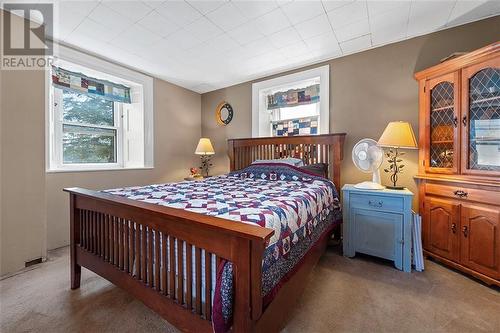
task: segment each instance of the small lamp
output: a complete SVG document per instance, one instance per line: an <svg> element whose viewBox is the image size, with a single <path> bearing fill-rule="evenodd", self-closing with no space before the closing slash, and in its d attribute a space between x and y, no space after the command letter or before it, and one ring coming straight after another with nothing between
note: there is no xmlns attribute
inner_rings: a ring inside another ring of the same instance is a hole
<svg viewBox="0 0 500 333"><path fill-rule="evenodd" d="M378 145L382 147L388 147L390 148L386 155L390 164L389 168L383 170L387 173L391 173L392 186L386 186L390 189L404 189L404 186L397 186L398 173L401 173L405 165L403 164L398 164L403 161L400 157L404 155L404 152L400 152L397 150L401 148L408 149L417 149L417 144L414 133L411 126L408 122L396 121L388 124L378 142Z"/></svg>
<svg viewBox="0 0 500 333"><path fill-rule="evenodd" d="M215 153L213 146L209 138L200 138L200 139L196 148L195 153L196 155L200 155L201 160L201 164L200 168L205 177L208 177L209 172L209 168L213 165L210 162L211 155L214 155Z"/></svg>

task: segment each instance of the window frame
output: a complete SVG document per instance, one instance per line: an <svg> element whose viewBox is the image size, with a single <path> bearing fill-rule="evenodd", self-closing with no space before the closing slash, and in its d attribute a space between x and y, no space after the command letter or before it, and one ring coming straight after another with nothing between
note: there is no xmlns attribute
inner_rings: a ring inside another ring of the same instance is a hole
<svg viewBox="0 0 500 333"><path fill-rule="evenodd" d="M52 58L53 62L57 67L58 62L69 63L79 68L79 71L85 73L85 69L94 72L102 73L103 78L115 82L124 84L131 87L131 94L140 93L142 98L139 102L143 120L143 126L141 126L143 133L144 156L140 155L143 160L140 164L125 161L124 143L125 137L124 107L122 103L115 103L119 108L119 112L115 112L115 117L119 117L117 125L121 128L117 133L117 142L122 141L117 146L117 163L80 163L62 164L62 122L60 128L60 133L56 135L54 101L54 93L56 89L52 84L51 69L45 70L45 94L46 98L45 113L46 132L45 140L46 173L122 170L154 169L154 90L154 82L152 77L91 55L61 45L57 57ZM56 147L56 141L61 137L60 146ZM97 77L91 72L92 76Z"/></svg>
<svg viewBox="0 0 500 333"><path fill-rule="evenodd" d="M319 126L317 135L322 134L328 134L330 129L330 84L329 80L330 66L325 65L319 67L282 76L271 79L258 82L252 84L252 137L263 137L272 136L272 130L267 136L263 129L268 127L267 120L261 116L261 109L267 109L265 98L262 98L262 92L268 90L288 85L292 85L297 82L304 81L320 77L320 101Z"/></svg>
<svg viewBox="0 0 500 333"><path fill-rule="evenodd" d="M53 122L54 126L54 135L53 160L57 169L74 170L90 169L103 168L124 168L123 151L124 144L123 139L123 109L121 103L117 102L113 102L113 108L114 126L89 124L89 123L68 122L63 120L64 105L63 98L64 89L52 87L52 90L54 94L53 104L54 112L54 118ZM64 163L63 158L63 139L64 133L63 128L65 124L68 125L97 128L116 130L115 146L116 162L114 163Z"/></svg>

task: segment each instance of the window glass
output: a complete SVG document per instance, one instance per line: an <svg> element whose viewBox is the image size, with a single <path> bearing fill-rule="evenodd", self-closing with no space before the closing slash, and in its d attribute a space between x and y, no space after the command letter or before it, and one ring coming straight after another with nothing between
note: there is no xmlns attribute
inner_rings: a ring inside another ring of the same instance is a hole
<svg viewBox="0 0 500 333"><path fill-rule="evenodd" d="M95 127L79 126L64 124L63 127L63 163L67 164L78 163L117 163L116 152L116 145L117 131L114 129L108 129Z"/></svg>
<svg viewBox="0 0 500 333"><path fill-rule="evenodd" d="M86 94L81 94L74 92L63 90L63 121L67 122L89 124L95 125L114 126L114 102L97 97L90 96Z"/></svg>

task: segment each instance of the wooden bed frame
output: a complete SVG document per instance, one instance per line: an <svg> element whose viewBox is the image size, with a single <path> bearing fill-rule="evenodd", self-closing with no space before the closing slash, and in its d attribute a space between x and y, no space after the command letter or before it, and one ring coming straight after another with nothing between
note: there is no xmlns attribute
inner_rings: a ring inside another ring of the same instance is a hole
<svg viewBox="0 0 500 333"><path fill-rule="evenodd" d="M308 253L303 263L297 271L280 290L274 300L263 310L261 291L261 274L263 254L268 241L273 234L274 230L191 212L133 200L100 192L78 188L64 189L70 193L70 247L71 289L80 288L82 266L98 274L130 293L183 332L212 332L211 302L201 302L202 285L201 262L205 260L205 277L211 277L210 257L202 255L202 249L216 256L218 262L223 258L232 262L234 269L234 299L233 332L276 332L282 328L292 305L302 293L308 275L326 248L328 237L324 237L317 246ZM329 163L329 176L338 188L340 184L340 165L343 155L344 133L311 136L235 139L229 140L230 170L237 170L247 166L256 159L268 159L288 156L301 157L306 165L321 162ZM163 270L160 266L167 267L167 261L175 264L180 271L186 260L186 290L184 294L183 275L171 270ZM194 248L196 256L183 255L182 251L172 251L174 240L184 243L188 254ZM211 278L205 280L206 290L205 299L210 299ZM193 259L195 270L195 290L192 290L192 271ZM152 257L162 261L162 265L153 265ZM151 241L160 237L171 240L166 242ZM135 261L135 274L132 266Z"/></svg>

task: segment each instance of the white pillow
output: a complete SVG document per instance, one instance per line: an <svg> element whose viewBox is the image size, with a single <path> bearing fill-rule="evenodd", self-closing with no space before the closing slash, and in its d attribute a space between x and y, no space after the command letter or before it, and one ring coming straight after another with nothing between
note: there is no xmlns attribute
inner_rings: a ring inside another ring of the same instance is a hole
<svg viewBox="0 0 500 333"><path fill-rule="evenodd" d="M303 166L304 164L302 160L297 158L281 158L283 159L279 159L259 160L255 160L252 164L275 163L283 163L298 167Z"/></svg>

